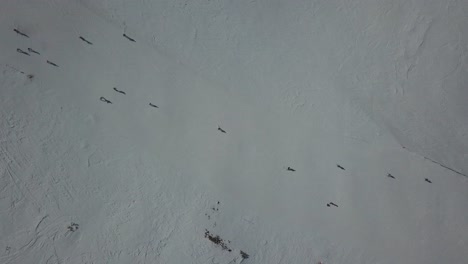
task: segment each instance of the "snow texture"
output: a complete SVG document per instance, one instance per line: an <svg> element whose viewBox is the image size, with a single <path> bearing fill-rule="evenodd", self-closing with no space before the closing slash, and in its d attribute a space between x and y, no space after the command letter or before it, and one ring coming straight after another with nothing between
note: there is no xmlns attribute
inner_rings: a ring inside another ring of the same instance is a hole
<svg viewBox="0 0 468 264"><path fill-rule="evenodd" d="M468 258L468 89L468 1L379 0L282 0L100 0L1 0L0 9L0 263L217 263L222 264L245 263L335 263L412 263L416 264L465 263Z"/></svg>

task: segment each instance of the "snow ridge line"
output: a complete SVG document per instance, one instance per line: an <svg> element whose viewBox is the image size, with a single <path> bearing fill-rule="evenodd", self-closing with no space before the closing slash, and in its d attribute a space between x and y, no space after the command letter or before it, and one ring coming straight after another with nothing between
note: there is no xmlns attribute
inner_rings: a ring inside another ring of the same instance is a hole
<svg viewBox="0 0 468 264"><path fill-rule="evenodd" d="M468 177L468 175L466 175L456 170L446 166L438 162L424 156L422 156L424 159L429 160L429 161L438 165L455 173L462 176Z"/></svg>
<svg viewBox="0 0 468 264"><path fill-rule="evenodd" d="M418 155L431 162L440 166L457 174L468 178L468 175L465 174L461 172L447 166L442 164L443 163L438 162L420 154L410 151L405 147L403 146L402 145L403 149L407 150L407 151Z"/></svg>

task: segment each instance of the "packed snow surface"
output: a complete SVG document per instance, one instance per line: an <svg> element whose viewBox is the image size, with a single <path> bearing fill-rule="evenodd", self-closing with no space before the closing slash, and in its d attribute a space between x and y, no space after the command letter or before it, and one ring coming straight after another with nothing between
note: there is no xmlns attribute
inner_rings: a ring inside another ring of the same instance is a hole
<svg viewBox="0 0 468 264"><path fill-rule="evenodd" d="M411 264L468 263L468 1L379 0L53 0L1 0L0 11L0 263L214 263L225 264L234 263Z"/></svg>

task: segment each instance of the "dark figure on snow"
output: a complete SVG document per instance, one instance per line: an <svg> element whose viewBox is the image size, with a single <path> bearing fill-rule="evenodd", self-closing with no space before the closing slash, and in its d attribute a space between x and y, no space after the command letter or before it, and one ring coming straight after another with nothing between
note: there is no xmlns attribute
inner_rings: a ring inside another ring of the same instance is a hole
<svg viewBox="0 0 468 264"><path fill-rule="evenodd" d="M36 51L31 48L28 48L28 51L32 53L34 53L40 55L40 53Z"/></svg>
<svg viewBox="0 0 468 264"><path fill-rule="evenodd" d="M80 36L79 38L83 41L90 45L93 45L91 42L84 38L85 37Z"/></svg>
<svg viewBox="0 0 468 264"><path fill-rule="evenodd" d="M386 176L393 179L395 179L395 177L393 175L389 174Z"/></svg>
<svg viewBox="0 0 468 264"><path fill-rule="evenodd" d="M110 104L112 104L112 102L108 100L104 97L100 97L100 101Z"/></svg>
<svg viewBox="0 0 468 264"><path fill-rule="evenodd" d="M137 42L135 40L124 33L123 36L129 40L133 42Z"/></svg>
<svg viewBox="0 0 468 264"><path fill-rule="evenodd" d="M47 63L53 66L58 67L60 67L58 65L48 60L47 59Z"/></svg>
<svg viewBox="0 0 468 264"><path fill-rule="evenodd" d="M151 103L149 103L150 106L156 108L160 108L158 106Z"/></svg>
<svg viewBox="0 0 468 264"><path fill-rule="evenodd" d="M288 167L287 170L290 171L295 172L296 170L290 167Z"/></svg>
<svg viewBox="0 0 468 264"><path fill-rule="evenodd" d="M432 181L427 178L425 178L425 181L429 183L432 183Z"/></svg>
<svg viewBox="0 0 468 264"><path fill-rule="evenodd" d="M127 94L123 91L119 90L115 87L114 86L113 90L119 93L126 95Z"/></svg>
<svg viewBox="0 0 468 264"><path fill-rule="evenodd" d="M345 170L345 168L338 164L337 163L337 167L341 169L341 170Z"/></svg>
<svg viewBox="0 0 468 264"><path fill-rule="evenodd" d="M223 132L221 133L225 133L227 132L218 126L218 131Z"/></svg>
<svg viewBox="0 0 468 264"><path fill-rule="evenodd" d="M17 52L25 55L29 56L31 55L26 52L18 48L17 47Z"/></svg>
<svg viewBox="0 0 468 264"><path fill-rule="evenodd" d="M15 32L18 34L27 38L29 38L29 36L24 33L23 33L20 31L16 29L14 29L14 33Z"/></svg>
<svg viewBox="0 0 468 264"><path fill-rule="evenodd" d="M79 225L75 223L71 223L71 225L67 227L67 228L69 231L74 232L78 230L79 229Z"/></svg>

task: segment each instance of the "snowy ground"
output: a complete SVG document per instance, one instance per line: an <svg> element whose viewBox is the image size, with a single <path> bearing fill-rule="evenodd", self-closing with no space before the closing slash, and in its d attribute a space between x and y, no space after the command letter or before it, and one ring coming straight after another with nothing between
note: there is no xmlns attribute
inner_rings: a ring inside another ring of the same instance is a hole
<svg viewBox="0 0 468 264"><path fill-rule="evenodd" d="M468 3L464 1L343 1L324 1L132 0L2 0L0 10L0 263L319 263L465 263L468 258L468 117ZM123 32L137 41L132 42L122 36ZM30 38L13 32L16 28ZM101 96L113 103L101 102ZM93 44L81 41L80 35Z"/></svg>

